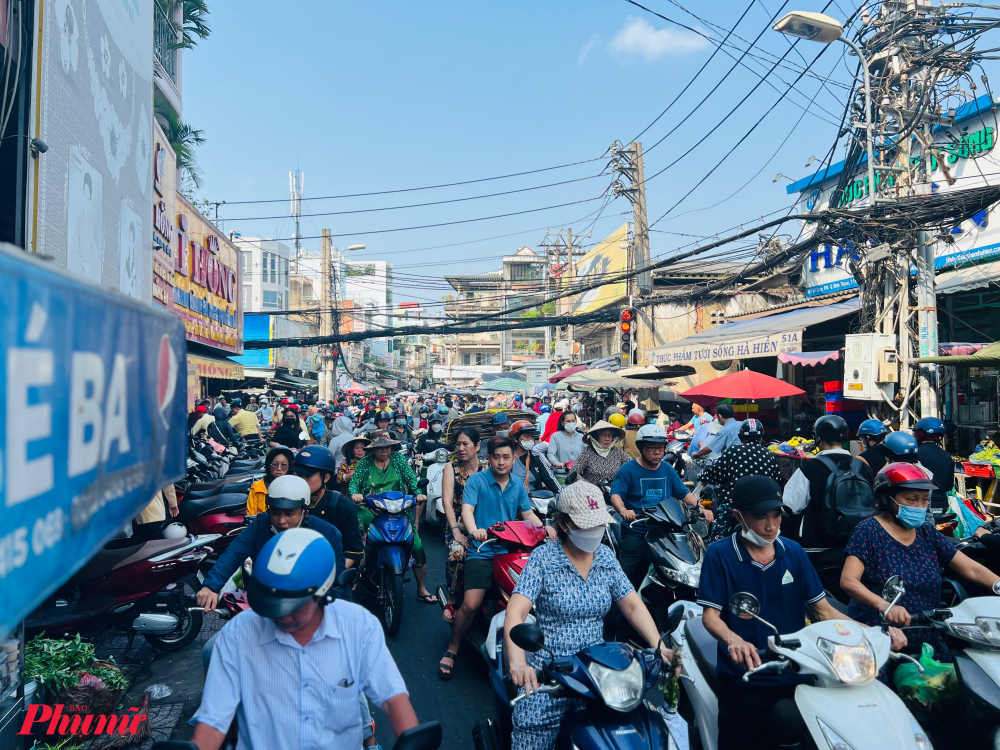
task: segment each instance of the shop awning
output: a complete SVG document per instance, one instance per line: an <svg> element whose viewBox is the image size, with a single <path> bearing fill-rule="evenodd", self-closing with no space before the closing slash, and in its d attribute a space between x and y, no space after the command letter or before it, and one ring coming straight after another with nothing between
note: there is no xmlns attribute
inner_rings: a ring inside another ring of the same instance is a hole
<svg viewBox="0 0 1000 750"><path fill-rule="evenodd" d="M860 307L859 299L855 298L823 307L805 308L751 320L727 323L664 346L646 350L651 364L659 366L687 364L725 360L736 360L801 352L803 330L811 326L856 313Z"/></svg>
<svg viewBox="0 0 1000 750"><path fill-rule="evenodd" d="M307 388L313 388L318 389L318 381L306 378L291 375L285 372L277 372L273 379L277 382L282 382Z"/></svg>
<svg viewBox="0 0 1000 750"><path fill-rule="evenodd" d="M779 353L778 356L779 361L786 363L807 366L814 366L839 359L840 355L840 350L831 351L792 353Z"/></svg>
<svg viewBox="0 0 1000 750"><path fill-rule="evenodd" d="M244 367L244 379L253 379L257 378L272 379L275 377L275 370L267 370L251 368Z"/></svg>
<svg viewBox="0 0 1000 750"><path fill-rule="evenodd" d="M185 330L178 316L73 276L10 245L0 243L0 274L7 285L0 299L0 355L6 375L2 401L8 427L0 443L5 463L0 495L2 578L0 601L0 634L5 632L60 587L149 503L159 489L185 476L187 456Z"/></svg>
<svg viewBox="0 0 1000 750"><path fill-rule="evenodd" d="M187 358L189 363L197 365L199 377L219 379L238 380L244 379L244 366L227 358L201 355L194 355L189 353Z"/></svg>
<svg viewBox="0 0 1000 750"><path fill-rule="evenodd" d="M1000 286L1000 261L967 266L939 274L935 277L935 290L937 294L949 294L994 286Z"/></svg>
<svg viewBox="0 0 1000 750"><path fill-rule="evenodd" d="M920 358L917 362L969 367L993 367L1000 366L1000 342L994 342L972 354L959 356L943 356Z"/></svg>

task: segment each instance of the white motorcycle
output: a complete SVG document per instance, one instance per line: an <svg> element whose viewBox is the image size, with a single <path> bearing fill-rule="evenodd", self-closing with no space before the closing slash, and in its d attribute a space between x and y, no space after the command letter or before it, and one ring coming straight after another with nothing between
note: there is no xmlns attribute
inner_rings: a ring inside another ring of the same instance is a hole
<svg viewBox="0 0 1000 750"><path fill-rule="evenodd" d="M794 700L815 746L821 750L932 750L930 740L903 702L891 689L876 679L879 670L889 658L913 660L910 656L890 652L891 639L882 629L867 627L852 621L833 620L814 623L793 634L781 636L775 627L759 617L760 603L751 593L739 592L729 602L730 611L739 616L750 616L771 628L776 633L769 637L765 655L773 659L747 672L742 679L749 684L754 674L767 670L785 671L814 678L812 684L797 685ZM702 607L682 600L671 607L671 612L684 607L684 617L671 635L674 646L682 648L682 686L694 710L694 722L700 734L704 750L718 750L718 702L716 694L717 641L702 624ZM905 592L897 576L888 582L883 594L893 607Z"/></svg>
<svg viewBox="0 0 1000 750"><path fill-rule="evenodd" d="M442 491L442 481L444 468L448 461L450 455L447 449L441 448L421 456L424 475L420 480L419 485L427 498L425 516L426 521L437 523L443 530L447 523L447 517L444 511Z"/></svg>

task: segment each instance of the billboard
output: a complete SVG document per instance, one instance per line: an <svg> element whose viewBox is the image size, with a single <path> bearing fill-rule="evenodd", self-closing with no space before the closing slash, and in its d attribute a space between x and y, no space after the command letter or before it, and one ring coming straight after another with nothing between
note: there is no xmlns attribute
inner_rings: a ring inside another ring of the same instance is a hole
<svg viewBox="0 0 1000 750"><path fill-rule="evenodd" d="M151 297L152 262L148 250L152 243L152 224L148 209L152 201L153 3L130 0L57 0L41 4L37 36L38 68L34 93L34 135L49 147L37 157L30 221L32 251L55 259L56 264L74 275L147 302Z"/></svg>
<svg viewBox="0 0 1000 750"><path fill-rule="evenodd" d="M960 109L955 127L937 129L935 136L935 148L930 157L932 192L936 194L995 184L996 174L992 152L996 144L997 118L988 96ZM935 267L939 269L980 262L1000 256L1000 208L994 206L951 230L947 240L935 242ZM802 277L806 295L811 297L858 288L848 268L852 248L822 245L814 248L803 262ZM789 185L789 192L799 192L800 196L794 212L808 213L827 209L838 177L833 177L810 185L808 179ZM860 206L866 201L868 188L866 176L862 172L848 188L838 207ZM883 178L889 186L880 190L892 194L893 174ZM914 152L923 169L925 165L917 142ZM808 237L814 228L806 221L803 236Z"/></svg>
<svg viewBox="0 0 1000 750"><path fill-rule="evenodd" d="M317 372L317 364L316 347L283 347L276 349L271 349L271 367L310 372ZM306 322L291 320L285 316L271 316L271 339L290 338L303 338L315 335L315 331Z"/></svg>
<svg viewBox="0 0 1000 750"><path fill-rule="evenodd" d="M575 278L567 281L574 286L590 284L627 271L628 243L628 224L624 224L576 262ZM594 311L615 303L627 295L627 284L624 280L620 282L606 284L569 298L569 314L580 314Z"/></svg>

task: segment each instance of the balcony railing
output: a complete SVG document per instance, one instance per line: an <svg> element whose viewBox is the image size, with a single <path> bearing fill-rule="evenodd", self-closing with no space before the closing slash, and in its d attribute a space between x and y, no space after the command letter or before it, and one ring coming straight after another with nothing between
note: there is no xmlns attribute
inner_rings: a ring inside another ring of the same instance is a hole
<svg viewBox="0 0 1000 750"><path fill-rule="evenodd" d="M176 28L170 21L161 7L159 2L154 2L155 19L154 24L154 58L159 67L172 81L176 81L177 67L177 51L175 47L177 36Z"/></svg>

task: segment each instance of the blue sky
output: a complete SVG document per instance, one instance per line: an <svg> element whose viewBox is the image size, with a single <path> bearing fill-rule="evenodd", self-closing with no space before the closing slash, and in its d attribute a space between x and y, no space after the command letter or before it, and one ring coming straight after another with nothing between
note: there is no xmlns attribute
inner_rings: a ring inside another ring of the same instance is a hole
<svg viewBox="0 0 1000 750"><path fill-rule="evenodd" d="M225 230L283 238L293 235L288 202L288 172L298 166L305 174L305 198L414 187L494 176L600 157L616 138L627 143L656 117L713 52L709 42L621 0L482 3L304 2L277 5L256 0L217 2L211 3L212 36L184 56L184 117L208 137L197 158L205 176L201 196L214 201L281 200L275 203L224 206ZM789 205L783 181L771 182L777 172L802 177L807 157L827 154L837 128L808 113L795 128L804 107L820 86L815 79L802 79L799 93L776 104L786 85L773 76L762 86L713 135L705 136L760 79L741 69L719 84L734 61L720 52L685 96L641 138L645 148L676 128L646 159L648 213L651 223L693 187L765 112L767 119L697 191L654 228L683 234L712 235ZM337 245L367 244L358 259L385 259L396 264L397 301L440 299L444 273L483 273L499 266L499 256L542 241L546 226L591 231L595 242L631 218L626 200L588 202L506 218L412 231L372 234L367 231L464 220L593 199L602 194L612 179L603 177L518 194L422 208L303 218L303 236L331 228ZM594 175L605 165L599 160L567 169L446 189L338 200L305 200L303 213L355 211L481 195ZM697 21L667 0L650 1L653 9L711 35L713 22L728 29L746 9L749 0L701 0L682 3L705 18ZM756 1L735 33L753 39L782 6L777 0ZM815 66L816 72L843 82L850 79L840 46L833 46ZM666 256L691 238L653 232L652 255ZM840 118L845 90L831 85L815 101ZM789 49L789 39L767 29L758 45L779 56ZM792 0L784 9L822 10L826 2ZM796 47L810 61L823 47L803 41ZM695 150L655 179L650 177L694 146ZM764 73L774 59L748 63ZM797 72L782 68L779 76L789 83ZM833 3L827 12L843 20L844 13ZM787 61L798 67L802 60L793 51Z"/></svg>

